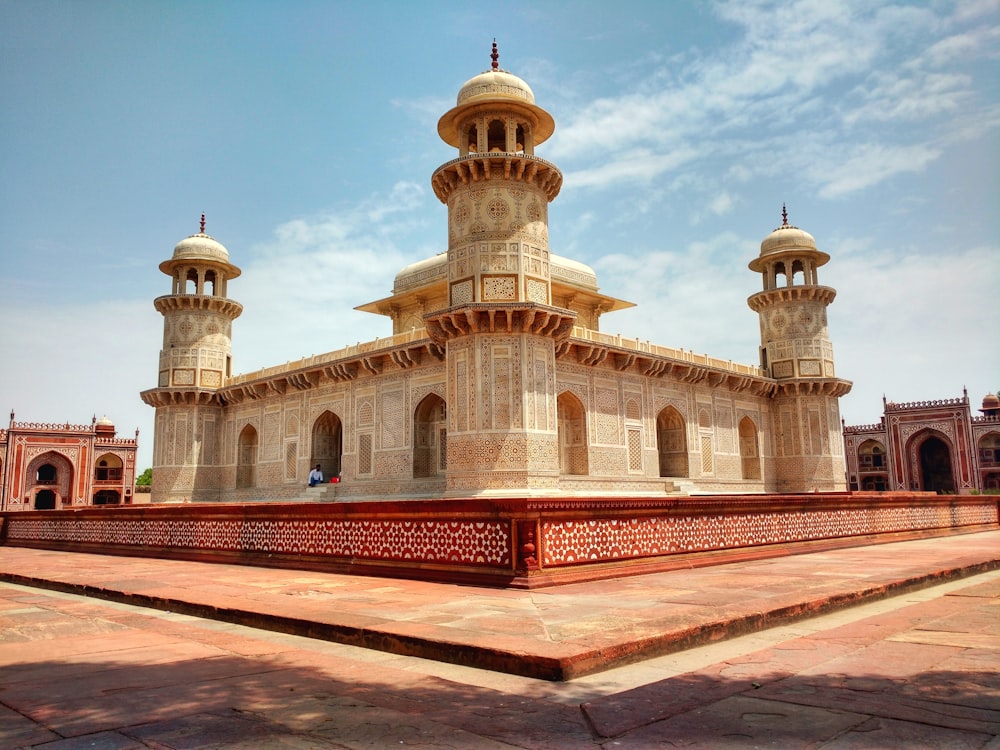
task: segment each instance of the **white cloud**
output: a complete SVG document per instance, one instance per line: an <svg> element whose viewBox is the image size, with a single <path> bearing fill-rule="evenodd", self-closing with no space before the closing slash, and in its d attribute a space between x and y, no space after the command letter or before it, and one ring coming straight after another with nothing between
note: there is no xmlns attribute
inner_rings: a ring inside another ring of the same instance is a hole
<svg viewBox="0 0 1000 750"><path fill-rule="evenodd" d="M995 304L995 280L1000 272L1000 246L949 247L947 254L916 255L897 248L874 247L866 240L841 241L830 251L835 260L823 281L838 289L838 296L830 310L830 329L840 376L855 381L854 391L842 401L849 423L868 423L880 415L882 391L891 383L890 400L901 401L956 397L967 384L972 402L1000 386L997 382L969 382L970 373L991 374L1000 379L1000 353L992 341L1000 323L1000 306Z"/></svg>
<svg viewBox="0 0 1000 750"><path fill-rule="evenodd" d="M1000 32L994 24L958 30L959 19L936 14L934 8L809 0L798 2L747 2L743 0L712 5L719 18L741 26L743 34L730 46L707 58L694 50L668 64L677 67L668 73L662 60L626 85L621 95L601 97L563 117L551 148L552 159L568 164L566 188L599 188L605 192L630 183L646 183L667 173L678 175L702 169L711 160L726 156L739 165L733 175L741 182L781 172L808 174L822 197L831 198L872 187L902 172L919 172L940 155L944 144L967 140L997 127L990 103L976 91L981 84L965 68L969 55L990 55ZM703 181L698 187L707 204L716 201L727 186ZM954 34L935 43L943 28L950 25Z"/></svg>
<svg viewBox="0 0 1000 750"><path fill-rule="evenodd" d="M898 146L870 143L852 147L850 156L842 157L835 163L825 163L813 169L811 176L821 187L819 193L822 197L834 198L872 186L900 173L922 171L927 164L941 155L941 150L924 145Z"/></svg>

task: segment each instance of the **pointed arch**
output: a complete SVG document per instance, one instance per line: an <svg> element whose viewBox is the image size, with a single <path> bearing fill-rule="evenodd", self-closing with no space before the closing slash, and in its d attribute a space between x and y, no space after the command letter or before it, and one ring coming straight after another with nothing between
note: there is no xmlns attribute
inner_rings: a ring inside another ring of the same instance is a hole
<svg viewBox="0 0 1000 750"><path fill-rule="evenodd" d="M928 429L918 433L911 438L909 454L915 476L919 477L919 490L942 493L952 493L956 490L953 469L953 445L943 433Z"/></svg>
<svg viewBox="0 0 1000 750"><path fill-rule="evenodd" d="M342 421L337 415L327 409L313 422L311 441L310 468L319 464L326 478L339 477L342 470L343 438Z"/></svg>
<svg viewBox="0 0 1000 750"><path fill-rule="evenodd" d="M72 501L75 478L74 463L65 455L57 451L49 450L35 457L28 465L26 473L27 482L34 486L33 497L33 507L40 509L51 509L59 507L60 503L68 503ZM40 494L42 506L38 506Z"/></svg>
<svg viewBox="0 0 1000 750"><path fill-rule="evenodd" d="M689 477L689 471L686 434L686 423L680 412L674 406L667 406L658 413L656 423L657 447L658 448L660 477Z"/></svg>
<svg viewBox="0 0 1000 750"><path fill-rule="evenodd" d="M571 475L587 475L589 471L589 462L586 423L586 411L580 399L570 391L565 391L557 396L557 411L560 464L560 473Z"/></svg>
<svg viewBox="0 0 1000 750"><path fill-rule="evenodd" d="M414 411L413 426L413 478L441 477L445 475L447 464L447 404L439 395L430 393L421 400Z"/></svg>
<svg viewBox="0 0 1000 750"><path fill-rule="evenodd" d="M749 416L744 416L740 421L738 426L739 448L741 463L741 474L743 480L758 480L762 479L759 446L758 430L756 425Z"/></svg>
<svg viewBox="0 0 1000 750"><path fill-rule="evenodd" d="M243 428L238 438L236 488L251 488L256 486L256 468L258 448L258 433L253 426L248 424Z"/></svg>

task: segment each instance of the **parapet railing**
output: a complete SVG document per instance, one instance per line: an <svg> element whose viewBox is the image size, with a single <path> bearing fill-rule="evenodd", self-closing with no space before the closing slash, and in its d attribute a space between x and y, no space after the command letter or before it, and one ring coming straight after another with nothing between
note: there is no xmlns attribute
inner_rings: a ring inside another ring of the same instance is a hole
<svg viewBox="0 0 1000 750"><path fill-rule="evenodd" d="M25 422L11 422L10 429L21 429L50 430L82 432L94 432L94 424L76 425L68 423L47 423Z"/></svg>
<svg viewBox="0 0 1000 750"><path fill-rule="evenodd" d="M307 368L328 364L342 359L394 348L406 344L430 339L425 328L421 327L387 337L365 342L361 342L319 355L314 355L256 371L235 375L227 380L226 385L237 385L247 382L271 377Z"/></svg>
<svg viewBox="0 0 1000 750"><path fill-rule="evenodd" d="M328 364L343 359L391 349L407 344L431 340L425 328L421 327L387 337L361 342L322 355L314 355L255 371L236 375L227 379L226 385L230 386L281 375L299 370ZM759 367L717 358L687 350L662 346L635 338L624 337L620 334L610 334L574 325L571 338L677 360L756 377L765 377L765 373Z"/></svg>
<svg viewBox="0 0 1000 750"><path fill-rule="evenodd" d="M845 434L867 432L878 432L886 430L884 422L879 423L858 425L848 425L844 426L843 430Z"/></svg>
<svg viewBox="0 0 1000 750"><path fill-rule="evenodd" d="M571 336L575 338L650 354L753 376L764 377L764 372L758 367L720 359L688 350L662 346L634 338L624 337L620 334L609 334L582 327L574 326Z"/></svg>
<svg viewBox="0 0 1000 750"><path fill-rule="evenodd" d="M948 399L908 402L887 402L885 405L885 411L895 411L908 409L938 407L947 406L960 406L968 403L968 398L954 398Z"/></svg>

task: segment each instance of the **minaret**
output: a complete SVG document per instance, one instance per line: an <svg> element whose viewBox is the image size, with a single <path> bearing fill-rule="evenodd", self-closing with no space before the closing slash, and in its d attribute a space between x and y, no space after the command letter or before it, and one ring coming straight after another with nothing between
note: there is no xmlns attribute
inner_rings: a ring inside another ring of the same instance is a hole
<svg viewBox="0 0 1000 750"><path fill-rule="evenodd" d="M199 232L177 243L171 258L161 263L159 269L172 278L171 293L157 298L153 305L164 317L163 345L160 352L158 386L141 394L144 401L155 408L152 502L218 500L220 483L218 440L221 429L221 406L217 393L231 374L231 322L241 314L243 305L226 297L228 280L240 276L240 269L229 262L228 250L205 232L205 217L202 213Z"/></svg>
<svg viewBox="0 0 1000 750"><path fill-rule="evenodd" d="M494 41L491 69L467 81L458 92L457 105L440 118L437 129L442 139L457 150L457 157L438 168L431 179L436 196L448 206L448 308L424 316L429 335L447 349L447 492L452 495L545 493L557 487L559 468L555 381L555 349L571 333L575 313L552 305L550 254L548 242L547 208L561 188L562 174L554 165L536 156L534 150L554 133L554 122L550 114L535 104L532 90L522 79L499 68L497 47Z"/></svg>
<svg viewBox="0 0 1000 750"><path fill-rule="evenodd" d="M750 262L749 269L762 274L763 290L748 298L749 307L759 314L761 335L761 366L778 383L772 406L772 433L774 437L774 487L780 492L840 491L846 489L845 468L838 399L850 391L852 383L835 377L833 351L828 332L826 308L836 296L835 289L819 284L817 269L829 261L830 255L819 250L810 234L788 223L787 210L782 206L782 224L762 241L759 257Z"/></svg>

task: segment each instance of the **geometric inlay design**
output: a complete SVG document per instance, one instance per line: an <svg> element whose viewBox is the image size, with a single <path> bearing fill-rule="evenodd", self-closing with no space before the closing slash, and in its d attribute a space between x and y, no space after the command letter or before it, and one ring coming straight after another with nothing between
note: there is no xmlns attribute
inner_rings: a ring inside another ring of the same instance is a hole
<svg viewBox="0 0 1000 750"><path fill-rule="evenodd" d="M508 276L496 276L494 277L484 277L482 281L483 290L482 297L484 301L497 301L512 300L516 299L516 277Z"/></svg>
<svg viewBox="0 0 1000 750"><path fill-rule="evenodd" d="M706 551L844 537L996 523L996 509L985 505L960 506L954 507L891 507L787 512L605 519L541 523L542 566L547 567L702 551Z"/></svg>
<svg viewBox="0 0 1000 750"><path fill-rule="evenodd" d="M432 562L491 567L511 565L509 524L501 521L367 520L320 520L272 519L257 521L250 519L146 520L121 518L81 519L71 522L53 520L9 518L8 538L29 541L53 541L123 546L170 547L202 550L237 551L276 554L305 554L336 558L361 558L369 560Z"/></svg>

